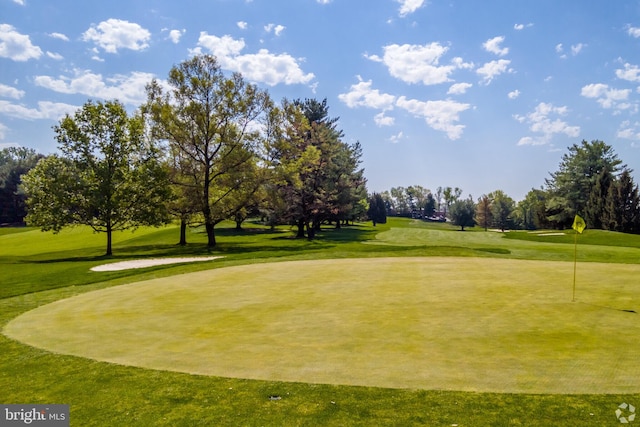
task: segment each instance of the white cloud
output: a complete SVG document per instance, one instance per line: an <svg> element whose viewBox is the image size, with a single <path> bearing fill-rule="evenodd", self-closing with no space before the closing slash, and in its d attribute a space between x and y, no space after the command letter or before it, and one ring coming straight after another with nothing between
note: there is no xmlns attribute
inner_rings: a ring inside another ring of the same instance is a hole
<svg viewBox="0 0 640 427"><path fill-rule="evenodd" d="M380 112L374 116L374 120L376 124L378 127L387 126L391 126L395 124L395 119L392 117L386 116L384 112Z"/></svg>
<svg viewBox="0 0 640 427"><path fill-rule="evenodd" d="M29 36L21 34L11 25L7 24L0 24L0 57L3 57L22 62L31 59L36 59L40 58L43 52L39 47L32 44Z"/></svg>
<svg viewBox="0 0 640 427"><path fill-rule="evenodd" d="M414 12L423 6L426 0L396 0L396 2L400 3L399 16L404 17Z"/></svg>
<svg viewBox="0 0 640 427"><path fill-rule="evenodd" d="M511 99L515 99L519 97L521 93L520 92L519 90L515 90L513 91L508 93L508 98Z"/></svg>
<svg viewBox="0 0 640 427"><path fill-rule="evenodd" d="M432 128L436 130L445 132L450 140L455 140L461 138L465 126L456 123L459 122L459 114L468 109L471 105L456 102L451 100L425 101L421 101L413 99L408 99L402 95L396 102L397 107L404 109L418 117L424 118L428 125Z"/></svg>
<svg viewBox="0 0 640 427"><path fill-rule="evenodd" d="M26 4L25 0L13 0L13 2L19 5L24 6Z"/></svg>
<svg viewBox="0 0 640 427"><path fill-rule="evenodd" d="M206 32L201 32L197 48L190 50L191 54L199 54L203 47L216 56L222 68L232 71L240 72L246 79L256 82L262 82L272 86L282 83L287 84L307 84L316 77L313 73L304 73L300 67L297 59L287 54L274 54L265 49L260 50L254 54L240 54L246 45L243 39L237 40L228 35L221 37L210 35Z"/></svg>
<svg viewBox="0 0 640 427"><path fill-rule="evenodd" d="M506 72L512 72L513 70L507 68L511 61L502 59L492 61L485 64L481 67L476 70L477 74L479 74L482 78L482 84L489 85L495 77Z"/></svg>
<svg viewBox="0 0 640 427"><path fill-rule="evenodd" d="M238 21L236 24L239 29L246 30L248 27L248 23L244 21Z"/></svg>
<svg viewBox="0 0 640 427"><path fill-rule="evenodd" d="M50 37L64 41L69 41L69 38L64 34L56 32L48 34Z"/></svg>
<svg viewBox="0 0 640 427"><path fill-rule="evenodd" d="M621 124L616 136L620 138L632 140L636 141L640 141L640 123L638 122L631 123L630 121L623 121Z"/></svg>
<svg viewBox="0 0 640 427"><path fill-rule="evenodd" d="M504 36L498 36L490 39L483 43L483 48L487 51L495 54L499 56L504 56L508 54L509 50L510 49L506 48L501 47L502 42L504 42L505 38Z"/></svg>
<svg viewBox="0 0 640 427"><path fill-rule="evenodd" d="M535 24L531 23L527 23L529 24L514 24L514 29L518 31L522 30L525 28L529 28L533 26Z"/></svg>
<svg viewBox="0 0 640 427"><path fill-rule="evenodd" d="M264 26L264 30L269 33L273 32L276 36L278 36L283 32L286 27L282 25L278 25L271 23L268 24Z"/></svg>
<svg viewBox="0 0 640 427"><path fill-rule="evenodd" d="M588 45L581 43L577 43L579 44L573 45L571 47L571 51L573 56L575 56L579 54L582 50L582 49L586 47Z"/></svg>
<svg viewBox="0 0 640 427"><path fill-rule="evenodd" d="M182 36L186 33L186 29L178 30L174 29L169 31L169 38L174 44L178 44L179 43Z"/></svg>
<svg viewBox="0 0 640 427"><path fill-rule="evenodd" d="M465 94L467 90L473 86L472 84L468 83L456 83L451 86L448 91L447 94L452 94L456 95Z"/></svg>
<svg viewBox="0 0 640 427"><path fill-rule="evenodd" d="M383 48L384 54L382 58L376 55L371 55L365 56L370 60L384 63L387 67L391 75L407 83L416 83L421 82L426 85L432 85L452 81L449 77L451 73L457 69L466 68L472 68L474 64L466 63L460 58L454 58L449 65L440 65L440 59L449 49L436 42L423 45L411 45L407 44L401 45L394 44L388 45Z"/></svg>
<svg viewBox="0 0 640 427"><path fill-rule="evenodd" d="M629 35L635 38L640 38L640 28L636 27L633 27L629 25L627 28L627 31Z"/></svg>
<svg viewBox="0 0 640 427"><path fill-rule="evenodd" d="M316 1L320 4L328 4L333 0L318 0Z"/></svg>
<svg viewBox="0 0 640 427"><path fill-rule="evenodd" d="M43 101L38 102L38 108L29 108L22 105L14 104L7 101L0 100L0 114L15 118L28 120L45 119L58 120L66 114L70 114L76 111L79 107L68 104Z"/></svg>
<svg viewBox="0 0 640 427"><path fill-rule="evenodd" d="M56 60L61 60L65 58L61 55L60 54L48 51L47 50L46 55L50 58Z"/></svg>
<svg viewBox="0 0 640 427"><path fill-rule="evenodd" d="M631 105L621 101L626 101L631 93L631 89L614 89L605 84L599 83L595 84L591 84L584 86L581 90L581 95L587 98L594 98L602 107L607 109L611 108L615 108L619 110L631 108Z"/></svg>
<svg viewBox="0 0 640 427"><path fill-rule="evenodd" d="M401 131L396 135L392 135L389 140L392 143L399 143L403 138L404 140L404 135L402 131Z"/></svg>
<svg viewBox="0 0 640 427"><path fill-rule="evenodd" d="M23 97L25 93L24 91L15 88L10 86L6 85L0 83L0 96L8 98L19 99Z"/></svg>
<svg viewBox="0 0 640 427"><path fill-rule="evenodd" d="M148 42L151 36L150 32L138 24L127 21L112 18L98 24L97 26L93 25L83 35L83 41L91 41L95 43L108 53L117 53L118 49L128 49L136 51L144 50L149 46Z"/></svg>
<svg viewBox="0 0 640 427"><path fill-rule="evenodd" d="M632 65L628 63L624 63L624 69L620 69L616 70L616 76L621 79L633 82L640 82L640 68L636 65Z"/></svg>
<svg viewBox="0 0 640 427"><path fill-rule="evenodd" d="M350 108L365 107L385 110L392 109L396 98L395 96L388 94L380 93L379 90L371 88L372 84L371 80L364 82L358 75L359 83L351 85L349 93L338 94L338 99L346 104Z"/></svg>
<svg viewBox="0 0 640 427"><path fill-rule="evenodd" d="M563 53L564 47L563 49L563 45L564 44L560 43L555 46L555 49L558 54L559 53Z"/></svg>
<svg viewBox="0 0 640 427"><path fill-rule="evenodd" d="M529 129L538 135L534 137L524 137L519 140L518 145L545 145L550 143L554 135L559 134L563 134L570 137L578 137L580 133L580 127L570 125L564 121L554 116L566 116L568 110L567 106L557 107L549 103L540 103L534 111L524 116L517 115L513 117L520 122L530 124Z"/></svg>
<svg viewBox="0 0 640 427"><path fill-rule="evenodd" d="M145 86L153 79L154 75L142 72L133 72L128 75L116 75L105 80L102 75L93 73L87 70L76 70L74 77L67 77L53 78L49 76L35 76L34 83L39 86L61 93L70 94L79 94L106 99L117 99L126 104L135 105L139 105L146 100Z"/></svg>

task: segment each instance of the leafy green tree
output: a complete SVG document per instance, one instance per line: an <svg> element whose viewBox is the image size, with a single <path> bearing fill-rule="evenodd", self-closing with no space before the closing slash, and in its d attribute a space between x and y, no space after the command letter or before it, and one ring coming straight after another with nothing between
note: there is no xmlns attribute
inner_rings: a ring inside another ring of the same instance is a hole
<svg viewBox="0 0 640 427"><path fill-rule="evenodd" d="M638 186L634 184L629 171L625 170L620 176L618 180L611 185L607 197L605 213L603 222L606 229L622 232L631 233L640 233L640 198Z"/></svg>
<svg viewBox="0 0 640 427"><path fill-rule="evenodd" d="M436 211L436 201L431 192L429 192L426 197L424 204L424 208L423 209L425 218L432 218L434 215Z"/></svg>
<svg viewBox="0 0 640 427"><path fill-rule="evenodd" d="M444 199L445 205L445 215L446 215L451 205L459 199L462 193L462 189L455 187L456 188L448 187L444 187L442 194Z"/></svg>
<svg viewBox="0 0 640 427"><path fill-rule="evenodd" d="M452 203L449 210L449 216L453 224L461 227L461 231L464 231L465 227L472 227L476 225L475 218L476 207L472 198L470 197L466 199L459 199Z"/></svg>
<svg viewBox="0 0 640 427"><path fill-rule="evenodd" d="M169 195L166 171L161 165L159 151L152 143L144 138L144 122L140 114L129 117L123 105L117 101L101 102L89 101L71 117L67 115L54 127L61 155L50 156L40 162L23 177L23 186L28 197L27 201L28 211L27 222L47 230L59 231L65 226L78 224L87 225L97 232L105 232L107 236L106 255L112 255L112 235L114 231L129 229L142 225L160 225L168 220L164 202Z"/></svg>
<svg viewBox="0 0 640 427"><path fill-rule="evenodd" d="M477 224L487 230L491 225L493 221L491 205L492 201L488 195L482 195L478 200L476 208L476 218Z"/></svg>
<svg viewBox="0 0 640 427"><path fill-rule="evenodd" d="M607 205L607 198L610 192L610 188L614 182L614 178L610 171L603 169L598 175L594 185L591 189L584 212L584 218L589 227L595 229L600 229L604 227L604 218L606 215Z"/></svg>
<svg viewBox="0 0 640 427"><path fill-rule="evenodd" d="M503 232L508 228L512 227L513 221L512 215L515 209L515 201L501 190L497 190L487 195L491 201L490 205L492 221L492 225L498 228Z"/></svg>
<svg viewBox="0 0 640 427"><path fill-rule="evenodd" d="M547 219L546 202L547 204L548 193L542 189L532 189L525 195L525 199L518 203L516 209L515 214L519 221L519 225L525 229L529 229L548 228L550 225Z"/></svg>
<svg viewBox="0 0 640 427"><path fill-rule="evenodd" d="M369 208L367 214L369 219L373 222L373 226L375 226L379 223L381 224L385 224L387 220L387 215L386 210L385 203L382 197L379 193L373 193L369 199Z"/></svg>
<svg viewBox="0 0 640 427"><path fill-rule="evenodd" d="M0 223L21 223L26 215L25 196L20 187L22 176L35 166L40 159L45 157L32 149L21 147L11 147L0 150Z"/></svg>
<svg viewBox="0 0 640 427"><path fill-rule="evenodd" d="M588 206L590 195L599 175L604 171L614 177L627 168L617 156L612 147L601 141L596 140L589 142L584 140L579 144L574 144L568 148L569 152L563 155L558 171L554 172L546 181L547 189L550 194L548 201L548 206L549 219L561 227L569 227L575 214L579 212L583 213L588 210Z"/></svg>
<svg viewBox="0 0 640 427"><path fill-rule="evenodd" d="M419 185L414 185L409 187L405 190L409 199L412 212L417 210L417 214L421 217L425 216L423 210L427 196L431 191Z"/></svg>
<svg viewBox="0 0 640 427"><path fill-rule="evenodd" d="M148 102L144 107L153 124L153 133L156 138L168 141L173 150L181 153L177 166L184 178L179 185L188 186L197 197L196 203L201 214L207 235L207 241L210 248L216 246L215 225L232 216L242 208L246 198L238 193L255 191L256 187L243 181L241 177L257 163L260 143L260 121L271 107L271 101L266 91L259 90L255 85L246 83L238 72L226 77L215 57L208 55L198 55L172 68L169 73L166 92L155 79L147 87Z"/></svg>

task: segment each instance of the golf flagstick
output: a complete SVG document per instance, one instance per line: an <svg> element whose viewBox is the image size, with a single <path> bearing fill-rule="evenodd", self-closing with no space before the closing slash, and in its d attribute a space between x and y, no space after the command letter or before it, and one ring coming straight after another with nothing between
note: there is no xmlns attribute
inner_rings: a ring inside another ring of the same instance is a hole
<svg viewBox="0 0 640 427"><path fill-rule="evenodd" d="M586 224L583 218L576 214L574 220L572 227L576 232L574 235L574 264L573 285L573 289L572 302L575 302L576 279L577 261L577 235L582 233L586 227Z"/></svg>

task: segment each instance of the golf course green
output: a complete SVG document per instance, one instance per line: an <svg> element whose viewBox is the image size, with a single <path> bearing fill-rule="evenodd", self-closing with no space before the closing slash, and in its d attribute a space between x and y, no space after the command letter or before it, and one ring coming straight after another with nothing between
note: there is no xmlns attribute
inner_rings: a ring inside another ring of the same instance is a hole
<svg viewBox="0 0 640 427"><path fill-rule="evenodd" d="M640 273L639 264L579 263L577 298L572 300L573 262L467 257L398 257L304 260L251 264L185 273L92 291L38 307L11 320L2 331L8 337L51 352L150 369L231 378L413 389L511 393L640 393L640 368L636 362L640 349L640 313L636 283Z"/></svg>

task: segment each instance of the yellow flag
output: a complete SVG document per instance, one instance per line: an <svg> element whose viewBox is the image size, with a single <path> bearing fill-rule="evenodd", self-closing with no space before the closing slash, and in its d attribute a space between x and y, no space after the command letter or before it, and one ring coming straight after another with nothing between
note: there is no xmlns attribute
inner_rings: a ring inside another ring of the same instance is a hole
<svg viewBox="0 0 640 427"><path fill-rule="evenodd" d="M582 233L586 227L586 224L583 218L578 215L576 215L573 223L572 228L578 232L578 233Z"/></svg>

